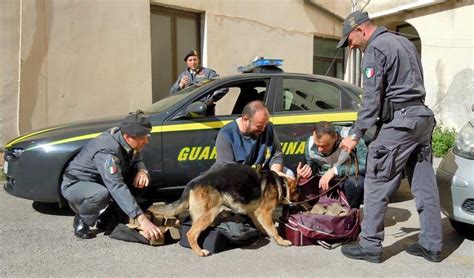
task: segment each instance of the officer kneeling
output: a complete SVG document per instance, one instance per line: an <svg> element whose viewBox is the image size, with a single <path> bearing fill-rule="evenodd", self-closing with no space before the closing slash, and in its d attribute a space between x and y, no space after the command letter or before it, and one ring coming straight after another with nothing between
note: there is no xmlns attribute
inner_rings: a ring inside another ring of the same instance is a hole
<svg viewBox="0 0 474 278"><path fill-rule="evenodd" d="M83 239L93 238L95 234L89 228L95 225L98 230L110 229L110 219L106 218L107 213L103 213L114 201L128 217L137 219L145 236L150 240L155 240L163 236L161 231L146 218L130 190L143 190L149 185L150 179L140 154L140 150L148 143L148 139L152 126L149 120L136 114L129 114L121 123L119 127L112 128L93 139L79 152L66 169L61 187L63 196L67 199L72 210L76 213L73 223L74 233L76 237ZM134 188L129 188L126 183L129 178Z"/></svg>

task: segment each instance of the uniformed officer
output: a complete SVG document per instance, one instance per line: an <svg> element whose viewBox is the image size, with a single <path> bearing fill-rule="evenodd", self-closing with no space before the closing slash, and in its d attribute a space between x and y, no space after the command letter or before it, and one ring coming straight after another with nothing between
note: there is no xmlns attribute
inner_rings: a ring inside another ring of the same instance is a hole
<svg viewBox="0 0 474 278"><path fill-rule="evenodd" d="M146 218L127 185L129 179L134 188L143 190L149 185L150 179L146 168L141 158L140 151L148 142L148 137L152 128L149 120L137 114L129 114L121 123L119 127L111 128L90 141L76 156L71 162L64 173L61 188L63 195L68 201L71 208L76 213L73 223L74 233L77 238L88 239L96 236L89 229L97 223L96 227L100 229L100 215L113 200L128 217L137 219L145 236L150 240L156 240L162 236L161 231Z"/></svg>
<svg viewBox="0 0 474 278"><path fill-rule="evenodd" d="M187 87L198 83L202 81L207 79L211 79L219 76L214 70L200 66L200 61L196 50L192 50L186 54L184 60L187 64L188 68L180 74L177 80L172 86L170 90L170 96L181 90Z"/></svg>
<svg viewBox="0 0 474 278"><path fill-rule="evenodd" d="M359 208L363 199L363 190L367 152L367 148L363 139L358 142L355 153L357 162L349 157L348 153L339 148L339 144L343 138L347 136L349 127L336 126L326 121L315 123L313 134L306 140L305 155L306 165L309 165L309 169L304 171L299 163L298 167L299 173L302 179L308 179L313 175L318 179L317 182L322 190L327 190L332 184L337 182L347 176L347 178L341 184L341 189L345 194L349 203L352 208Z"/></svg>
<svg viewBox="0 0 474 278"><path fill-rule="evenodd" d="M376 27L366 12L356 11L347 16L343 23L342 38L337 47L359 48L364 54L362 66L364 94L355 124L351 131L351 136L343 139L340 145L343 150L351 151L368 128L377 124L379 129L376 139L369 145L364 196L364 215L359 243L352 245L345 245L341 250L345 256L355 259L361 259L373 262L381 262L382 244L384 237L384 218L390 194L396 191L400 184L404 168L409 179L419 215L420 227L419 242L407 247L406 251L410 254L423 257L430 261L437 262L441 261L442 240L442 232L439 199L432 162L431 137L435 122L433 113L424 103L426 93L423 82L423 73L420 58L414 45L407 39L389 32L385 27Z"/></svg>

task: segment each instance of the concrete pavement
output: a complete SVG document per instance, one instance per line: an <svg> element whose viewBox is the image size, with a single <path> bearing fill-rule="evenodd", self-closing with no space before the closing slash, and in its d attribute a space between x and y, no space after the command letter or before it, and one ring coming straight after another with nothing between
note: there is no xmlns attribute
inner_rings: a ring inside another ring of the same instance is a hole
<svg viewBox="0 0 474 278"><path fill-rule="evenodd" d="M431 263L422 258L412 256L403 251L406 246L416 241L419 230L418 219L414 203L405 183L392 199L385 218L386 238L384 245L384 262L380 264L373 264L363 261L350 260L342 255L339 248L327 250L317 246L292 247L284 248L266 239L244 248L240 248L213 255L207 258L199 258L189 249L182 248L177 244L155 247L115 240L101 234L93 240L82 240L75 238L72 232L72 214L68 211L59 210L55 205L43 204L17 198L9 195L1 188L0 193L0 277L32 276L39 277L89 276L106 277L149 277L153 276L176 277L233 276L246 277L379 277L398 277L402 276L419 277L472 277L474 270L474 242L457 234L450 225L448 219L443 218L443 233L445 244L443 255L444 260L439 263Z"/></svg>

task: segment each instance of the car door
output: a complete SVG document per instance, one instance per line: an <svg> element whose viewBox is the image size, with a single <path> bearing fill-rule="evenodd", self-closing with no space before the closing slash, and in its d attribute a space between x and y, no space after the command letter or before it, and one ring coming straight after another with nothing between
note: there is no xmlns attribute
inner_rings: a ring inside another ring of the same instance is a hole
<svg viewBox="0 0 474 278"><path fill-rule="evenodd" d="M327 121L342 125L351 125L356 118L356 113L353 109L353 96L340 86L330 81L316 78L296 76L280 76L276 84L274 111L272 119L280 139L284 156L285 165L295 171L298 161L304 161L304 155L306 139L311 135L314 123L321 121Z"/></svg>
<svg viewBox="0 0 474 278"><path fill-rule="evenodd" d="M256 78L244 78L236 80L229 80L218 85L207 91L198 93L194 96L184 105L166 120L162 127L162 139L163 169L165 186L169 189L176 187L180 188L185 185L188 181L210 168L215 161L216 156L215 141L218 132L221 127L240 116L243 108L250 101L259 99L266 102L267 91L270 85L270 78ZM181 117L186 114L186 107L191 104L199 101L203 102L207 101L218 94L217 100L214 102L215 106L209 109L206 116L192 118L188 117Z"/></svg>

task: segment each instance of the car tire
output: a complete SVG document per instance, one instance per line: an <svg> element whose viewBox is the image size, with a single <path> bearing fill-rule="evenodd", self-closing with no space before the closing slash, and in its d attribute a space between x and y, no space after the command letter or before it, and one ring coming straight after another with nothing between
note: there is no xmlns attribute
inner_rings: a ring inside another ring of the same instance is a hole
<svg viewBox="0 0 474 278"><path fill-rule="evenodd" d="M454 220L455 219L449 219L450 222L453 228L459 233L467 237L468 238L473 239L474 237L474 225L472 225Z"/></svg>

